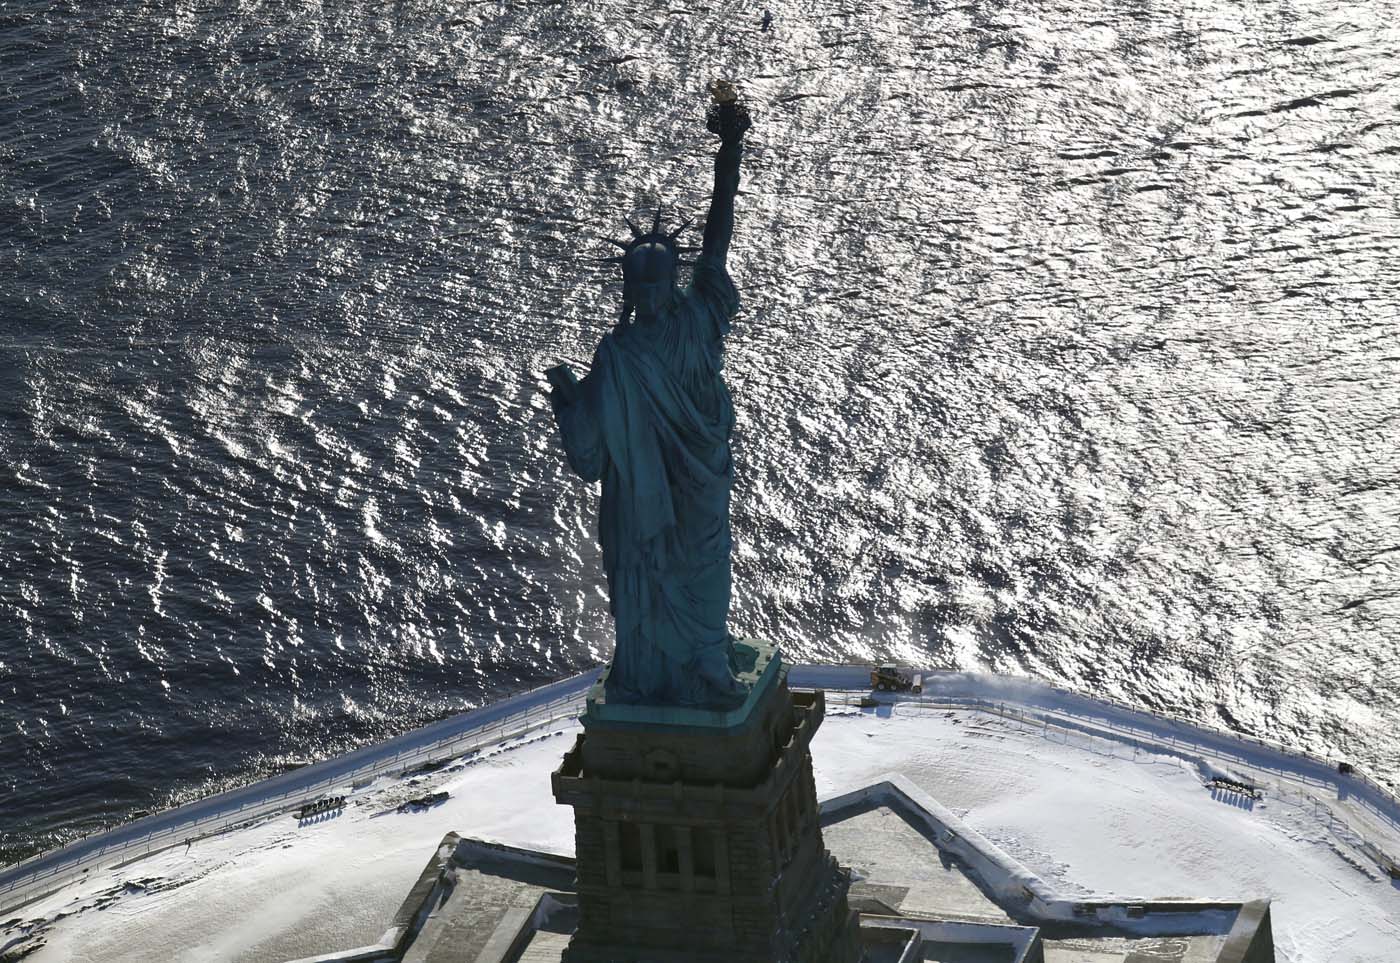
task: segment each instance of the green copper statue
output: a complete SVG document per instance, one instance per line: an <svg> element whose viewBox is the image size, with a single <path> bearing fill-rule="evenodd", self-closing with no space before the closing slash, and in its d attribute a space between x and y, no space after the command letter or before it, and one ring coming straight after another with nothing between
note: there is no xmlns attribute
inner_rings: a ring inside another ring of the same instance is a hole
<svg viewBox="0 0 1400 963"><path fill-rule="evenodd" d="M580 381L563 365L549 370L551 404L570 465L585 481L602 481L599 533L616 631L616 646L607 686L609 701L726 709L742 704L748 689L735 678L735 651L727 626L731 590L729 500L733 472L729 440L735 418L730 396L722 377L723 340L738 309L739 295L724 266L732 232L743 136L752 121L731 84L713 83L706 125L722 141L716 157L714 190L690 286L677 287L678 253L690 250L675 243L681 229L663 233L659 209L648 233L629 222L633 236L618 257L624 280L622 316L597 347L590 373Z"/></svg>

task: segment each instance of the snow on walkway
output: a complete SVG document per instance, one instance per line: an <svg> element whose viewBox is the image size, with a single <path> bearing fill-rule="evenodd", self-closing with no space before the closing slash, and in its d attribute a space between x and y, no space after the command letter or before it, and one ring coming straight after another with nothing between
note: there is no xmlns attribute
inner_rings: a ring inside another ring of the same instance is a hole
<svg viewBox="0 0 1400 963"><path fill-rule="evenodd" d="M57 920L44 936L48 944L25 963L85 963L162 960L207 963L218 961L280 961L377 942L446 832L494 838L529 847L573 853L571 811L554 805L548 776L572 740L573 723L481 755L480 761L450 766L414 780L385 777L350 795L341 815L324 814L300 823L291 815L276 816L252 827L180 846L69 888L19 911L22 918ZM452 794L446 802L419 811L396 812L402 801L443 788ZM145 889L130 890L129 881L143 881ZM15 933L0 933L0 948Z"/></svg>
<svg viewBox="0 0 1400 963"><path fill-rule="evenodd" d="M813 745L818 791L824 796L878 780L887 772L901 772L1060 890L1145 896L1270 897L1279 959L1293 963L1377 963L1396 959L1400 938L1400 890L1356 849L1354 836L1299 794L1273 794L1253 804L1206 788L1209 770L1169 749L1148 752L1125 743L1051 727L1030 726L989 713L903 704L864 712L833 706ZM571 854L571 811L552 802L549 778L578 728L570 723L409 782L388 776L351 795L344 813L298 824L290 815L155 855L58 893L21 911L25 920L42 920L46 945L28 961L277 961L375 942L446 831ZM450 790L450 800L426 811L397 813L400 801L438 789ZM0 947L20 932L13 928L0 935Z"/></svg>
<svg viewBox="0 0 1400 963"><path fill-rule="evenodd" d="M1348 842L1349 833L1334 831L1312 806L1272 799L1269 792L1251 806L1237 796L1208 789L1201 769L1172 755L1138 752L1121 744L1017 724L980 712L917 709L903 705L887 718L866 714L829 717L813 747L820 796L876 781L887 771L901 772L1020 862L1062 891L1137 896L1181 896L1228 899L1268 897L1273 900L1272 921L1279 961L1295 963L1393 963L1400 955L1400 889Z"/></svg>
<svg viewBox="0 0 1400 963"><path fill-rule="evenodd" d="M113 866L191 838L195 839L296 807L298 802L327 794L334 786L402 770L419 762L501 741L506 735L574 716L598 670L592 670L461 713L371 745L116 826L0 870L0 907L23 906L27 900L79 879L82 873Z"/></svg>

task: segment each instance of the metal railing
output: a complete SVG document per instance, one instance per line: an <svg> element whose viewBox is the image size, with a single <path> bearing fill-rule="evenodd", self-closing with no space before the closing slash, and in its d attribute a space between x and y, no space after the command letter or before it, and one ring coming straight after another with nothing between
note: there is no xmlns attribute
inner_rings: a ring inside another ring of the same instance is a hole
<svg viewBox="0 0 1400 963"><path fill-rule="evenodd" d="M205 838L293 809L336 786L360 782L434 762L464 756L559 721L577 716L594 673L586 673L503 700L510 703L525 702L527 707L505 716L487 712L485 720L473 725L473 718L492 706L441 721L379 744L326 760L77 839L57 849L38 854L0 870L0 913L41 897L87 872L132 860L184 842ZM563 693L544 702L533 701L550 689L564 689ZM273 783L286 783L286 788L269 796L265 790ZM447 728L445 734L420 741L424 733ZM360 765L346 765L358 757L369 757ZM155 824L147 833L139 832L142 823ZM388 753L395 743L406 743L398 752Z"/></svg>
<svg viewBox="0 0 1400 963"><path fill-rule="evenodd" d="M1150 736L1161 732L1164 723L1173 726L1184 737L1192 731L1209 732L1224 743L1233 742L1251 745L1326 770L1335 777L1340 775L1337 765L1345 760L1318 756L1289 747L1279 742L1233 731L1166 711L1148 710L1109 698L1084 694L1032 678L1012 677L1006 680L1042 696L1055 696L1082 703L1115 709L1125 716L1120 722L1088 712L1078 712L1070 705L1042 708L1097 721L1108 727ZM1400 818L1400 792L1391 784L1379 781L1358 767L1354 767L1341 779L1317 779L1317 784L1346 785L1348 781L1361 784L1372 796L1384 801L1386 808L1378 809L1376 813L1395 825ZM871 666L866 665L842 666L795 666L794 671L821 673L827 679L812 679L837 683L827 686L829 692L870 693L861 681L847 687L838 683L868 678ZM997 700L955 693L924 693L927 698L954 699L986 705L1024 705L1013 697ZM924 674L926 691L940 680L971 678L976 674L940 669L903 668ZM1132 725L1132 719L1149 719L1153 724ZM905 693L899 696L904 701L914 698Z"/></svg>
<svg viewBox="0 0 1400 963"><path fill-rule="evenodd" d="M1158 717L1159 726L1136 725L1130 720L1094 715L1077 716L1069 707L1028 706L1009 700L994 700L959 694L909 695L898 694L892 703L876 699L877 705L915 707L915 712L949 709L980 710L1026 726L1096 737L1095 729L1104 729L1113 735L1099 737L1139 749L1180 755L1189 752L1206 757L1225 759L1257 774L1269 773L1307 785L1337 789L1341 797L1358 804L1400 831L1400 797L1369 778L1356 779L1367 792L1345 791L1348 782L1361 775L1357 770L1341 775L1334 763L1263 740L1165 715ZM1320 818L1324 812L1334 831L1339 823L1355 838L1350 841L1386 871L1400 867L1400 859L1368 838L1330 805L1314 795L1297 794L1296 800L1310 799L1313 812ZM868 707L871 697L867 690L827 692L828 705ZM1295 760L1293 765L1270 764L1265 754L1242 751L1250 746ZM1143 710L1088 697L1079 697L1141 716ZM1294 796L1281 784L1270 785L1271 796L1288 798ZM1210 742L1193 736L1192 729L1211 734ZM1304 803L1296 801L1289 804L1300 808Z"/></svg>
<svg viewBox="0 0 1400 963"><path fill-rule="evenodd" d="M1334 773L1338 772L1338 764L1344 760L1316 756L1304 751L1293 749L1279 742L1221 728L1212 724L1195 721L1169 712L1154 712L1150 715L1180 726L1206 730L1223 739L1247 743L1285 756L1328 768ZM1376 794L1388 800L1395 808L1395 813L1400 813L1400 794L1389 784L1380 782L1361 769L1353 767L1347 774L1347 778L1360 782ZM1084 696L1053 686L1053 691L1104 704L1133 715L1143 715L1145 710L1104 697ZM1141 731L1151 731L1145 728Z"/></svg>
<svg viewBox="0 0 1400 963"><path fill-rule="evenodd" d="M531 690L404 734L396 738L99 832L0 869L0 913L25 904L94 869L134 859L186 841L205 838L294 808L337 785L361 781L474 752L578 713L596 670ZM1341 776L1333 760L1323 760L1269 741L1166 714L1152 713L1111 700L1085 696L1032 680L1016 680L1031 694L1064 697L1065 704L1041 706L949 692L899 697L898 702L924 708L979 709L1029 724L1087 733L1094 727L1112 731L1118 740L1153 749L1190 748L1205 755L1231 759L1248 768L1274 772L1305 783L1336 788L1352 784L1366 789L1348 795L1394 827L1400 828L1400 797L1358 769ZM829 705L855 705L870 694L856 680L868 677L869 667L802 666L793 668L819 674L812 681L827 688ZM1241 751L1249 745L1297 761L1293 766L1270 766L1261 754ZM1363 837L1364 849L1381 862L1392 858ZM925 680L959 675L926 669ZM1118 710L1114 716L1092 712L1094 705ZM1077 713L1074 702L1086 703Z"/></svg>

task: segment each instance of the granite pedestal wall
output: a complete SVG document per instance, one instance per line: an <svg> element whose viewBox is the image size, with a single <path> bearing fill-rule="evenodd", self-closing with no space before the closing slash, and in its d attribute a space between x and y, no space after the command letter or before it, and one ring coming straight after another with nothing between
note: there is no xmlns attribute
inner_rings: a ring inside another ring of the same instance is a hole
<svg viewBox="0 0 1400 963"><path fill-rule="evenodd" d="M607 704L604 679L591 692L581 734L552 778L556 800L575 809L579 925L564 958L569 963L848 963L859 960L857 920L847 905L849 878L822 844L809 744L824 715L823 693L791 693L777 650L761 643L741 642L742 678L752 686L747 702L732 712Z"/></svg>

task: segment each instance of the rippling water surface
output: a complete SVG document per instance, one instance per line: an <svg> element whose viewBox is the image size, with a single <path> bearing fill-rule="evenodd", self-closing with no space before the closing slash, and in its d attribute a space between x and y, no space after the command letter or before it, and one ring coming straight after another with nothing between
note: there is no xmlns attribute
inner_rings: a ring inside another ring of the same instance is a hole
<svg viewBox="0 0 1400 963"><path fill-rule="evenodd" d="M728 377L738 406L734 630L777 640L799 660L898 660L1025 674L1353 759L1400 783L1400 415L1400 191L1400 7L1393 3L925 2L776 1L772 33L758 31L759 7L580 2L111 2L0 2L0 863L148 809L359 744L606 659L611 637L592 522L596 496L565 471L541 388L545 366L586 360L618 308L615 268L591 262L628 213L656 205L703 216L713 147L699 114L707 78L737 76L756 107L731 266L746 303L729 343Z"/></svg>

